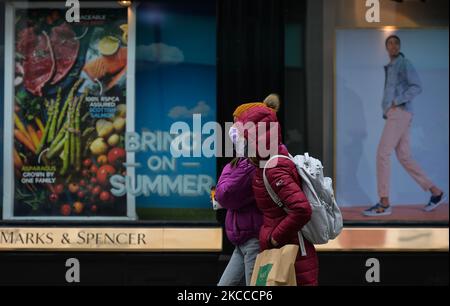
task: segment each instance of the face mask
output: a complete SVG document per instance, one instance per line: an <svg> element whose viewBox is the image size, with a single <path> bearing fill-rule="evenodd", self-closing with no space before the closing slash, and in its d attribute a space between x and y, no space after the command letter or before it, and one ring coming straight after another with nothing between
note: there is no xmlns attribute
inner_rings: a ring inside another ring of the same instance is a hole
<svg viewBox="0 0 450 306"><path fill-rule="evenodd" d="M239 156L244 156L246 143L246 139L245 138L240 136L239 133L238 129L235 127L231 127L229 131L229 136L231 140L235 146L236 152L238 155Z"/></svg>
<svg viewBox="0 0 450 306"><path fill-rule="evenodd" d="M229 131L229 136L231 140L234 143L232 144L236 144L237 142L238 137L239 133L237 128L233 126L232 126Z"/></svg>

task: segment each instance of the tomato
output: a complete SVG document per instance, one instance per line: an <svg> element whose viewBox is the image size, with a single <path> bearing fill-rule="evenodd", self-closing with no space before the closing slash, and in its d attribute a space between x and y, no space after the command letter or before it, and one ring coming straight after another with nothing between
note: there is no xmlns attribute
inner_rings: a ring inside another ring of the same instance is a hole
<svg viewBox="0 0 450 306"><path fill-rule="evenodd" d="M63 184L60 184L56 185L54 189L56 194L59 194L63 193L65 188Z"/></svg>
<svg viewBox="0 0 450 306"><path fill-rule="evenodd" d="M102 192L101 192L99 197L101 201L106 202L107 202L111 199L111 195L108 191L104 191Z"/></svg>
<svg viewBox="0 0 450 306"><path fill-rule="evenodd" d="M93 177L90 179L90 183L93 184L97 184L98 180L97 182L97 178Z"/></svg>
<svg viewBox="0 0 450 306"><path fill-rule="evenodd" d="M80 186L85 187L87 184L85 180L80 180L79 183Z"/></svg>
<svg viewBox="0 0 450 306"><path fill-rule="evenodd" d="M114 196L111 196L109 200L110 205L111 204L115 203L116 199Z"/></svg>
<svg viewBox="0 0 450 306"><path fill-rule="evenodd" d="M96 186L91 190L93 191L91 191L93 195L97 195L101 193L102 190L100 186Z"/></svg>
<svg viewBox="0 0 450 306"><path fill-rule="evenodd" d="M96 213L98 209L97 206L97 204L96 206L95 204L91 206L91 212Z"/></svg>
<svg viewBox="0 0 450 306"><path fill-rule="evenodd" d="M66 216L70 215L71 211L71 206L69 204L66 204L62 205L60 209L60 213L65 216Z"/></svg>
<svg viewBox="0 0 450 306"><path fill-rule="evenodd" d="M60 14L57 10L53 10L51 13L51 19L52 17L53 21L58 21L56 20L60 19Z"/></svg>
<svg viewBox="0 0 450 306"><path fill-rule="evenodd" d="M103 154L104 155L100 155L97 159L98 164L103 165L107 164L108 160L107 156Z"/></svg>
<svg viewBox="0 0 450 306"><path fill-rule="evenodd" d="M46 18L46 22L48 25L52 25L54 21L52 17L51 16L47 16Z"/></svg>
<svg viewBox="0 0 450 306"><path fill-rule="evenodd" d="M101 185L105 185L108 183L109 179L110 176L116 173L116 172L115 168L110 165L104 165L100 167L97 173L97 180Z"/></svg>
<svg viewBox="0 0 450 306"><path fill-rule="evenodd" d="M50 194L49 198L50 202L55 203L59 200L59 198L58 194L54 193L53 193L51 194Z"/></svg>
<svg viewBox="0 0 450 306"><path fill-rule="evenodd" d="M117 147L115 147L108 152L108 161L111 165L115 165L115 167L118 163L122 163L125 161L126 157L126 152L123 148Z"/></svg>
<svg viewBox="0 0 450 306"><path fill-rule="evenodd" d="M78 198L83 199L86 195L84 191L80 190L77 194Z"/></svg>
<svg viewBox="0 0 450 306"><path fill-rule="evenodd" d="M88 158L87 160L86 158L83 162L83 166L87 168L89 168L92 164L92 160Z"/></svg>
<svg viewBox="0 0 450 306"><path fill-rule="evenodd" d="M77 193L79 190L79 185L75 183L70 183L68 187L69 191L72 193Z"/></svg>
<svg viewBox="0 0 450 306"><path fill-rule="evenodd" d="M96 174L98 170L98 167L95 165L93 165L90 167L90 171L92 174Z"/></svg>
<svg viewBox="0 0 450 306"><path fill-rule="evenodd" d="M73 205L73 209L76 214L81 214L84 208L84 204L82 202L78 201L75 201Z"/></svg>
<svg viewBox="0 0 450 306"><path fill-rule="evenodd" d="M83 169L81 173L83 177L84 177L88 178L90 173L89 174L89 170L87 169Z"/></svg>

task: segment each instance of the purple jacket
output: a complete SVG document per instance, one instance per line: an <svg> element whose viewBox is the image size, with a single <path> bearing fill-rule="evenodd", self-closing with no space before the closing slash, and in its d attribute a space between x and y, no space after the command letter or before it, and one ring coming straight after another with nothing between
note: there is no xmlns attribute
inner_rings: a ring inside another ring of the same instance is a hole
<svg viewBox="0 0 450 306"><path fill-rule="evenodd" d="M260 228L263 222L262 214L257 207L252 187L252 180L255 173L255 166L251 164L249 160L241 158L235 168L228 163L223 170L216 187L215 198L221 206L227 209L225 227L228 239L235 245L240 245L252 238L258 238Z"/></svg>

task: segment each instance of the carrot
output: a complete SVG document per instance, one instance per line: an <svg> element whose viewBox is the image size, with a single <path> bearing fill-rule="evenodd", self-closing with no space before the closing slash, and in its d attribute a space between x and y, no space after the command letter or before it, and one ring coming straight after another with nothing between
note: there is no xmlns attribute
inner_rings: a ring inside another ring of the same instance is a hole
<svg viewBox="0 0 450 306"><path fill-rule="evenodd" d="M31 184L27 183L25 185L31 192L32 193L34 194L34 191L32 187L31 188Z"/></svg>
<svg viewBox="0 0 450 306"><path fill-rule="evenodd" d="M20 157L15 148L14 149L14 164L15 168L16 168L20 169L23 165L22 161Z"/></svg>
<svg viewBox="0 0 450 306"><path fill-rule="evenodd" d="M44 130L45 129L43 124L40 118L36 117L35 119L36 123L39 128L39 129L41 132L42 134Z"/></svg>
<svg viewBox="0 0 450 306"><path fill-rule="evenodd" d="M37 187L32 183L28 183L27 186L28 184L31 188L33 193L37 191Z"/></svg>
<svg viewBox="0 0 450 306"><path fill-rule="evenodd" d="M35 148L37 148L38 147L40 142L35 130L34 129L31 125L27 125L27 129L29 134L31 137L32 142Z"/></svg>
<svg viewBox="0 0 450 306"><path fill-rule="evenodd" d="M39 141L40 142L42 138L43 134L41 130L38 130L36 133L38 137Z"/></svg>
<svg viewBox="0 0 450 306"><path fill-rule="evenodd" d="M46 183L46 185L52 193L55 193L55 190L52 184Z"/></svg>
<svg viewBox="0 0 450 306"><path fill-rule="evenodd" d="M16 114L14 114L14 118L16 127L23 133L25 137L29 139L31 142L31 138L20 119Z"/></svg>
<svg viewBox="0 0 450 306"><path fill-rule="evenodd" d="M27 138L23 132L17 129L14 130L14 135L16 139L29 149L31 152L36 153L36 150L32 142Z"/></svg>

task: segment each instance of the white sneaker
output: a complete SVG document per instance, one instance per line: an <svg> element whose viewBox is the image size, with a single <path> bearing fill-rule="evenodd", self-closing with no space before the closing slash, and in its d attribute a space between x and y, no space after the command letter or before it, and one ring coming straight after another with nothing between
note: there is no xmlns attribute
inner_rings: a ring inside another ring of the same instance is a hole
<svg viewBox="0 0 450 306"><path fill-rule="evenodd" d="M435 209L440 205L446 202L447 200L447 195L443 194L445 193L443 191L442 194L439 196L431 196L431 197L428 203L423 209L424 211L429 212L433 211Z"/></svg>
<svg viewBox="0 0 450 306"><path fill-rule="evenodd" d="M392 214L392 210L390 206L386 207L383 206L379 203L376 204L368 209L363 211L363 215L366 216L370 217L377 216L385 216L390 215Z"/></svg>

